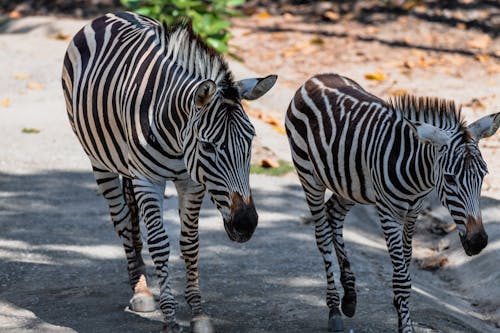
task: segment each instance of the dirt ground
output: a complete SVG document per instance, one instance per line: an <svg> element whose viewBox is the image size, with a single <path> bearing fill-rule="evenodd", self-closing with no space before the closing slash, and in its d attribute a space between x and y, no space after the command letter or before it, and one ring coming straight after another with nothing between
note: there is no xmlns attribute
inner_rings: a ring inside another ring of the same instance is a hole
<svg viewBox="0 0 500 333"><path fill-rule="evenodd" d="M149 332L158 330L161 315L157 312L142 317L123 311L129 296L122 248L108 221L107 208L96 190L87 161L67 124L59 79L62 58L67 41L86 21L45 17L28 17L10 21L0 27L0 130L2 134L0 154L0 274L0 332ZM478 5L462 0L456 10L427 5L402 11L373 7L366 9L356 7L354 16L344 6L334 7L327 1L313 7L306 2L290 7L291 1L249 1L248 18L234 19L232 50L246 61L242 63L231 60L231 66L237 75L278 73L280 79L270 95L247 106L257 128L256 160L268 156L289 159L286 137L281 133L283 115L292 94L308 77L321 72L337 72L355 79L370 91L385 98L405 92L450 98L462 104L466 120L473 120L486 113L500 111L500 47L497 22L498 6L495 1L477 1ZM218 212L208 203L202 214L202 290L207 308L219 332L325 332L324 271L314 243L313 228L300 222L308 213L296 176L292 174L282 178L251 176L260 217L259 227L252 241L241 246L229 242L223 231ZM414 244L412 311L418 332L495 333L500 326L500 222L500 162L497 158L500 134L482 143L481 148L490 170L483 191L483 217L491 242L481 255L471 258L463 254L457 234L450 225L447 211L430 203L425 215L419 221ZM360 297L358 314L345 325L357 332L392 332L397 322L391 303L390 274L391 268L379 228L369 207L358 207L347 217L346 238L358 284ZM189 328L188 308L183 300L183 264L175 247L172 256L173 281L182 325ZM173 245L178 243L175 194L170 187L165 203L165 215ZM154 273L149 260L150 277L154 282Z"/></svg>

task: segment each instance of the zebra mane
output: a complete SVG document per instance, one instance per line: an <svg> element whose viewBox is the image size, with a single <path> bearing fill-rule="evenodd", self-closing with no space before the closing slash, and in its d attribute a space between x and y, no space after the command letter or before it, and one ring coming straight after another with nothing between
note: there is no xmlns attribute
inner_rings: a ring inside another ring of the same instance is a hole
<svg viewBox="0 0 500 333"><path fill-rule="evenodd" d="M167 51L167 57L171 57L178 65L187 70L189 74L202 79L211 79L220 87L224 90L228 87L233 87L234 83L232 74L226 61L217 51L208 45L193 31L191 23L186 21L170 26L163 24L163 30L167 44L166 53Z"/></svg>
<svg viewBox="0 0 500 333"><path fill-rule="evenodd" d="M468 133L465 122L461 113L461 106L457 107L454 101L435 97L419 97L412 95L404 95L389 99L389 104L391 108L401 113L407 119L414 122L420 122L429 124L445 130L451 130L456 132L461 131Z"/></svg>

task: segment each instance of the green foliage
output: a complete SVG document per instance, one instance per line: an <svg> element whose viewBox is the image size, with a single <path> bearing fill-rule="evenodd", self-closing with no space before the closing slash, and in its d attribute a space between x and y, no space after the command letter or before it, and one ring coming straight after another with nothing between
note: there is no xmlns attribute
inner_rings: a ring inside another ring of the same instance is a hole
<svg viewBox="0 0 500 333"><path fill-rule="evenodd" d="M282 176L294 170L294 166L290 163L286 161L281 160L277 163L279 163L279 167L275 168L266 168L261 166L257 164L252 164L250 169L250 173L253 174L262 174L272 176Z"/></svg>
<svg viewBox="0 0 500 333"><path fill-rule="evenodd" d="M228 17L240 15L233 7L243 4L246 0L215 0L211 1L195 0L121 0L123 5L137 13L154 18L170 25L185 17L191 20L194 32L198 34L206 43L221 53L228 53L228 43L232 36L228 30L231 24Z"/></svg>

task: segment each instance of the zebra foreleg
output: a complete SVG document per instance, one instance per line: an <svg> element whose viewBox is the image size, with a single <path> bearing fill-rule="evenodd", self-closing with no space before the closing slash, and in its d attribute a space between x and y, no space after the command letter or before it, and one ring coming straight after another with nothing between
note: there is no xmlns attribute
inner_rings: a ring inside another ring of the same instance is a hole
<svg viewBox="0 0 500 333"><path fill-rule="evenodd" d="M344 295L342 299L341 306L342 311L346 316L350 317L354 316L356 307L356 298L355 277L350 267L350 263L348 259L343 238L343 226L345 217L354 204L351 201L345 200L333 194L326 203L326 210L329 222L332 226L334 236L333 241L341 273L340 279L344 290Z"/></svg>
<svg viewBox="0 0 500 333"><path fill-rule="evenodd" d="M327 288L326 303L330 310L329 317L328 328L329 332L343 332L343 325L342 316L339 307L340 301L338 293L335 286L333 264L333 242L332 237L333 233L332 226L326 216L324 200L325 191L325 187L315 180L314 176L309 174L299 173L299 175L312 216L315 226L315 234L317 246L323 258L327 280Z"/></svg>
<svg viewBox="0 0 500 333"><path fill-rule="evenodd" d="M129 264L129 273L130 283L134 292L134 295L130 301L130 307L133 311L140 312L149 312L155 310L155 301L153 296L147 286L145 267L141 253L143 246L140 230L139 210L135 196L131 179L123 177L122 183L123 192L130 212L132 237L132 243L136 254L138 268L131 270Z"/></svg>
<svg viewBox="0 0 500 333"><path fill-rule="evenodd" d="M140 233L135 232L133 228L138 228L138 217L137 206L128 197L127 192L132 191L133 196L133 190L127 187L125 179L123 190L121 186L118 175L95 167L93 167L94 173L99 189L109 205L110 214L116 232L122 240L127 260L127 265L130 285L134 294L130 301L130 306L133 311L142 312L149 312L155 310L155 302L153 297L147 286L145 270L145 266L141 254L142 242L140 242ZM140 247L138 244L137 237L139 237Z"/></svg>
<svg viewBox="0 0 500 333"><path fill-rule="evenodd" d="M403 230L403 250L405 261L405 265L406 263L408 270L409 268L411 263L412 253L412 236L413 238L415 220L407 220L404 225Z"/></svg>
<svg viewBox="0 0 500 333"><path fill-rule="evenodd" d="M199 245L198 218L205 191L203 186L190 180L175 182L179 200L179 214L181 222L180 249L186 265L186 278L187 280L185 292L185 297L187 302L190 306L192 313L191 329L193 333L208 333L215 332L209 318L204 314L201 304L201 295L199 287L198 257Z"/></svg>
<svg viewBox="0 0 500 333"><path fill-rule="evenodd" d="M412 252L412 238L414 233L415 227L415 221L417 220L419 213L421 209L421 203L416 209L411 210L407 213L406 220L403 229L403 249L405 260L408 270L411 264Z"/></svg>
<svg viewBox="0 0 500 333"><path fill-rule="evenodd" d="M132 182L141 217L142 217L147 229L147 240L149 251L155 266L160 288L160 298L159 305L165 319L165 323L162 332L165 333L178 333L182 331L175 318L176 303L170 287L168 267L168 263L170 252L170 248L169 239L164 226L162 217L163 211L163 199L165 183L158 184L142 178L134 178Z"/></svg>
<svg viewBox="0 0 500 333"><path fill-rule="evenodd" d="M409 299L411 287L411 279L410 275L403 251L403 240L402 225L398 222L390 215L383 213L379 206L379 214L386 242L393 267L393 278L392 280L394 296L393 302L398 314L398 323L399 333L409 333L413 332L412 323L410 318L409 303Z"/></svg>

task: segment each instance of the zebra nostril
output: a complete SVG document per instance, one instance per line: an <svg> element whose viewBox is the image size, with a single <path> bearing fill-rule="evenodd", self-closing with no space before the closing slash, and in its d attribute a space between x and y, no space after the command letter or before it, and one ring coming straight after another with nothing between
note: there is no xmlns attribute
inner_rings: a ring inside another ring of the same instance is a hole
<svg viewBox="0 0 500 333"><path fill-rule="evenodd" d="M247 240L251 237L256 228L258 221L258 216L254 206L252 205L250 206L246 206L238 211L233 218L233 223L234 229L238 234Z"/></svg>
<svg viewBox="0 0 500 333"><path fill-rule="evenodd" d="M479 254L488 244L488 235L484 232L481 232L470 235L466 235L460 237L463 247L467 255L471 256Z"/></svg>

